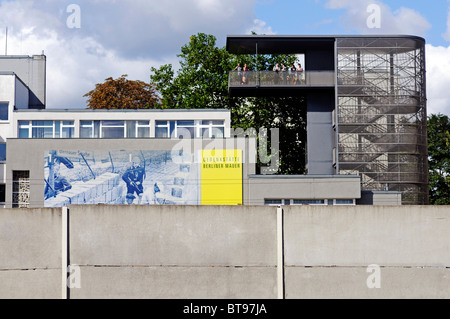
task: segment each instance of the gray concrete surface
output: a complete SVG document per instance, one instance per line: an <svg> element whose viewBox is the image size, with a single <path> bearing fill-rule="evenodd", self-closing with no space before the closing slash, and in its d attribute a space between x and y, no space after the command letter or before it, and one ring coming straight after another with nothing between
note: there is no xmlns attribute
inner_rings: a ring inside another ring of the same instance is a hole
<svg viewBox="0 0 450 319"><path fill-rule="evenodd" d="M345 298L359 299L409 298L450 298L450 207L424 206L300 206L284 207L283 219L277 218L277 207L245 206L228 207L224 206L96 206L69 206L68 253L70 265L79 267L78 287L71 288L67 295L71 299L114 299L119 298L150 299L276 299L280 295L279 286L283 289L281 296L288 299ZM61 209L40 209L18 210L2 209L0 215L0 299L50 299L61 298L67 275L63 269L63 223ZM284 262L284 271L280 277L276 268L281 256ZM376 273L379 286L369 287L368 281ZM371 271L373 265L378 267L378 273Z"/></svg>

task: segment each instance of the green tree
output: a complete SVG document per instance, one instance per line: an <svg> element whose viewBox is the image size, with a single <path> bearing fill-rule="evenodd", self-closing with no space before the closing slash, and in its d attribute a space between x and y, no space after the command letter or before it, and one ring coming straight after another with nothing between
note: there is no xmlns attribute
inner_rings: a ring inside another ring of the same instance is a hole
<svg viewBox="0 0 450 319"><path fill-rule="evenodd" d="M279 142L280 150L275 150L269 143L267 153L279 158L279 169L278 174L305 174L306 107L304 97L259 97L247 98L231 97L228 92L228 80L229 72L235 68L238 62L242 65L246 64L250 70L271 70L276 63L288 66L296 62L297 58L291 55L245 55L239 56L231 54L224 48L217 48L215 36L200 33L191 37L189 43L183 46L179 55L180 61L180 68L176 75L172 65L163 65L158 69L152 68L151 82L155 84L157 89L162 96L162 108L213 108L230 109L232 118L232 128L245 130L265 128L270 129L275 128L279 129ZM264 165L259 161L257 169ZM267 140L271 141L271 135Z"/></svg>
<svg viewBox="0 0 450 319"><path fill-rule="evenodd" d="M162 96L162 103L164 108L222 108L230 106L231 100L228 96L228 81L227 83L228 72L232 65L232 60L231 55L224 49L216 48L216 40L214 36L201 33L196 36L192 36L189 43L181 48L181 52L178 56L180 59L180 69L176 77L172 65L164 65L158 69L151 68L152 74L151 79Z"/></svg>
<svg viewBox="0 0 450 319"><path fill-rule="evenodd" d="M429 166L429 182L430 204L437 205L450 205L450 121L448 116L440 114L431 114L428 119L428 132Z"/></svg>
<svg viewBox="0 0 450 319"><path fill-rule="evenodd" d="M154 108L159 105L159 98L156 94L156 91L154 86L141 81L126 80L127 75L123 75L119 79L107 78L104 83L97 84L95 89L84 95L84 97L88 97L87 103L89 109L143 109Z"/></svg>

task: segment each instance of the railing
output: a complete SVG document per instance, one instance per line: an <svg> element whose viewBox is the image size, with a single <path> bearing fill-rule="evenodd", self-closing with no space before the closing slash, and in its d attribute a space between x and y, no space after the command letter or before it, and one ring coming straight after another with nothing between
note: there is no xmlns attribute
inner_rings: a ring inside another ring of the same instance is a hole
<svg viewBox="0 0 450 319"><path fill-rule="evenodd" d="M334 87L335 83L335 73L332 71L308 71L298 72L282 71L278 72L270 71L233 71L229 73L229 87L253 86L258 87Z"/></svg>

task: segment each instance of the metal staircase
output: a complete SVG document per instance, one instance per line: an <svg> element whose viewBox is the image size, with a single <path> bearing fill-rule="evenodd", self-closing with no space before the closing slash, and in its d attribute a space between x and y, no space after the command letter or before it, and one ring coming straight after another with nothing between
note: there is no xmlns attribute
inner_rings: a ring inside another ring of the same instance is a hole
<svg viewBox="0 0 450 319"><path fill-rule="evenodd" d="M355 70L338 72L338 105L339 111L338 122L339 144L338 157L340 173L358 174L362 176L362 190L403 190L399 185L406 185L421 184L426 177L425 172L420 172L420 168L408 159L412 156L419 156L423 152L424 132L419 119L423 106L420 92L414 90L413 86L399 88L400 79L388 70L384 72L359 68Z"/></svg>

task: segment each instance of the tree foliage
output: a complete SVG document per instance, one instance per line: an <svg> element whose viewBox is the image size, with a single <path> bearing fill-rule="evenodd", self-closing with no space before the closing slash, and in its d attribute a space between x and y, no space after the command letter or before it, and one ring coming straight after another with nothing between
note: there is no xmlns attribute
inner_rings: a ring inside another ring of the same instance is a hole
<svg viewBox="0 0 450 319"><path fill-rule="evenodd" d="M95 89L84 95L84 97L88 97L87 103L89 109L149 109L157 107L159 104L159 98L156 93L154 85L148 84L142 81L137 81L127 80L127 75L123 75L117 79L107 78L104 83L97 84Z"/></svg>
<svg viewBox="0 0 450 319"><path fill-rule="evenodd" d="M428 119L428 138L429 160L429 178L430 204L439 205L450 205L450 120L448 116L440 114L431 114Z"/></svg>
<svg viewBox="0 0 450 319"><path fill-rule="evenodd" d="M162 107L167 108L211 108L230 109L233 128L246 130L254 128L257 132L261 128L278 128L280 133L279 150L272 149L270 144L268 153L279 157L279 169L278 174L305 174L306 118L306 112L305 101L303 97L261 97L245 98L231 97L228 92L228 80L229 72L235 68L238 62L242 65L246 64L250 70L271 70L276 63L288 66L296 62L297 58L291 55L243 55L239 56L231 54L224 48L217 48L216 43L216 38L211 35L201 33L191 36L189 43L183 46L179 55L180 61L180 68L176 74L171 64L163 65L158 69L152 68L151 80L156 86L162 97ZM259 163L257 167L266 166Z"/></svg>
<svg viewBox="0 0 450 319"><path fill-rule="evenodd" d="M164 108L221 108L230 106L230 100L228 96L228 72L232 66L231 55L224 49L216 48L216 40L214 36L201 33L190 38L190 42L181 48L181 52L178 56L180 59L180 69L176 77L172 65L163 65L159 69L151 68L153 74L151 79L162 96L162 103Z"/></svg>

